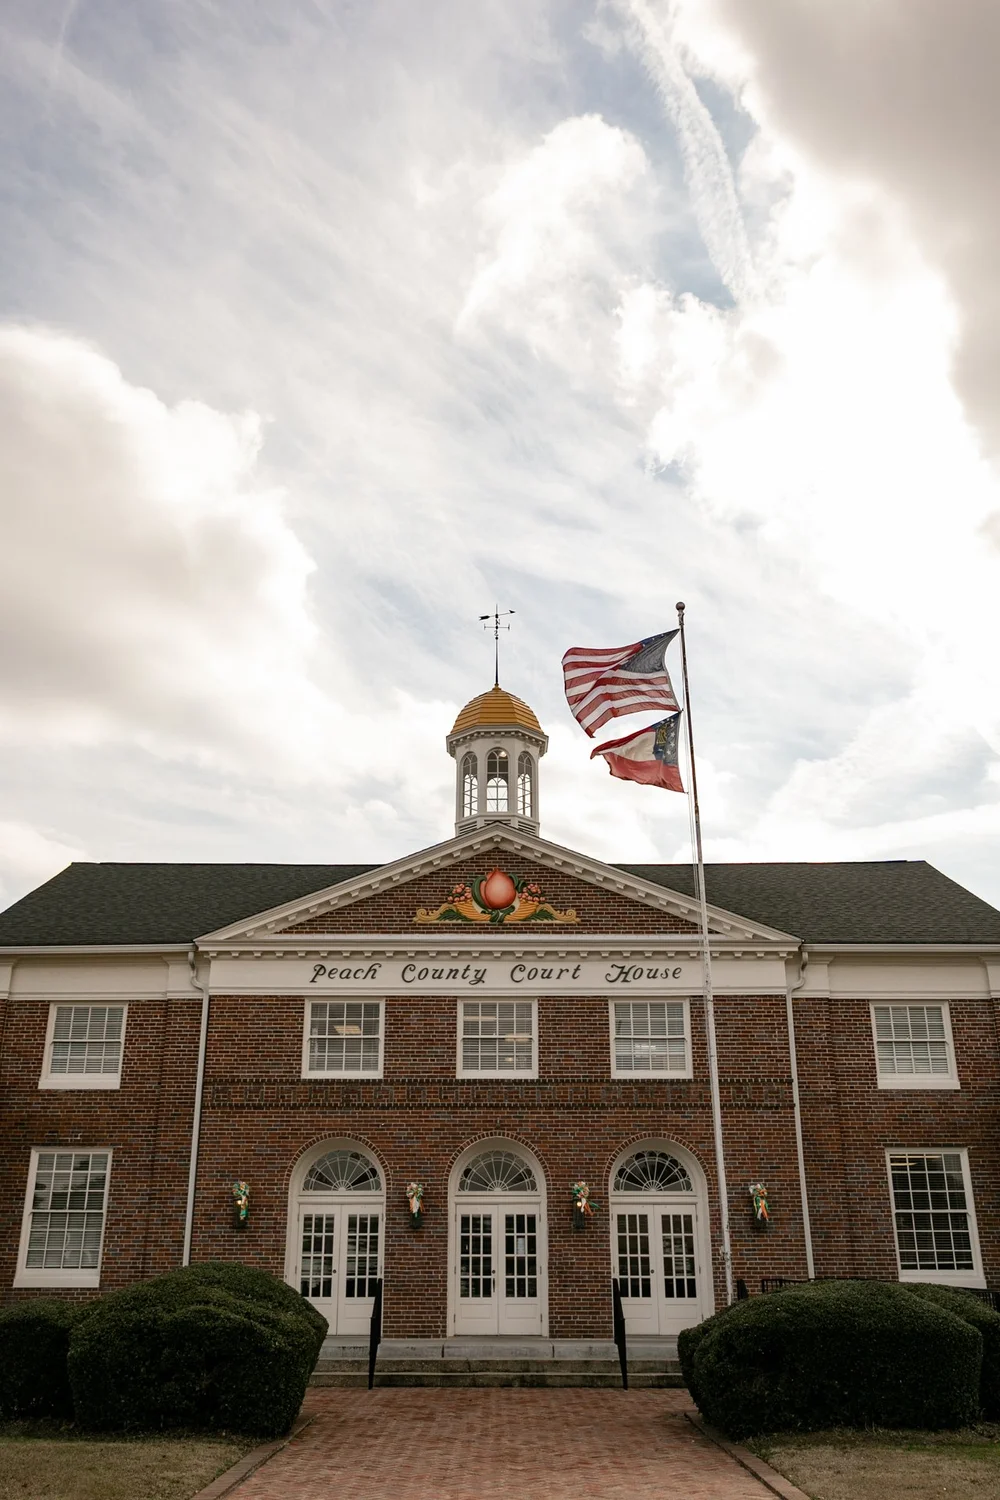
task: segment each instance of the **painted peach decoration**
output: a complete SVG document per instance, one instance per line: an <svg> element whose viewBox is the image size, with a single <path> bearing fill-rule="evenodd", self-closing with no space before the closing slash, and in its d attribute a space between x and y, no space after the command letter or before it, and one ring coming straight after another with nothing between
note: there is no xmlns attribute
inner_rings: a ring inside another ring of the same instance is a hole
<svg viewBox="0 0 1000 1500"><path fill-rule="evenodd" d="M574 908L559 912L544 898L541 887L535 882L523 879L516 880L506 871L494 867L484 876L454 886L448 898L434 910L419 908L414 915L414 921L421 924L445 922L502 924L541 921L575 924L579 919Z"/></svg>

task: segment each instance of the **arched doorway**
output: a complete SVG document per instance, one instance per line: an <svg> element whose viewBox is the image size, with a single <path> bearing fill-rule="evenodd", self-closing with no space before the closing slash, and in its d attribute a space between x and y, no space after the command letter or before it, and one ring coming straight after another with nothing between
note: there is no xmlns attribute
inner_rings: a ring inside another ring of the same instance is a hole
<svg viewBox="0 0 1000 1500"><path fill-rule="evenodd" d="M450 1289L450 1331L456 1336L544 1336L547 1332L547 1247L543 1176L537 1162L519 1145L500 1141L476 1144L459 1159L451 1180Z"/></svg>
<svg viewBox="0 0 1000 1500"><path fill-rule="evenodd" d="M616 1163L611 1176L611 1247L613 1274L618 1279L627 1332L633 1335L671 1336L705 1318L714 1308L705 1178L692 1155L671 1144L655 1142L629 1149Z"/></svg>
<svg viewBox="0 0 1000 1500"><path fill-rule="evenodd" d="M362 1148L349 1144L327 1143L308 1152L298 1164L292 1182L286 1279L328 1319L330 1335L368 1334L377 1279L381 1273L385 1194L382 1176L374 1159Z"/></svg>

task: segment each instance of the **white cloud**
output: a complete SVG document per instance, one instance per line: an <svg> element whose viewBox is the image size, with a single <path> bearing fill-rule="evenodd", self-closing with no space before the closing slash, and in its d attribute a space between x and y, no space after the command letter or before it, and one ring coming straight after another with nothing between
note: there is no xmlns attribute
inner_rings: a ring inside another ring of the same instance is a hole
<svg viewBox="0 0 1000 1500"><path fill-rule="evenodd" d="M153 392L132 386L107 357L68 336L37 328L0 328L0 487L4 500L4 546L0 555L0 630L19 647L2 655L0 681L5 707L2 735L7 742L98 743L123 737L169 753L207 754L240 745L295 760L312 756L322 703L306 672L315 634L305 599L311 560L283 517L280 495L263 489L255 472L261 440L261 422L251 413L231 417L194 400L168 407Z"/></svg>
<svg viewBox="0 0 1000 1500"><path fill-rule="evenodd" d="M28 889L45 881L72 861L86 858L84 851L23 822L0 821L0 896L11 901Z"/></svg>

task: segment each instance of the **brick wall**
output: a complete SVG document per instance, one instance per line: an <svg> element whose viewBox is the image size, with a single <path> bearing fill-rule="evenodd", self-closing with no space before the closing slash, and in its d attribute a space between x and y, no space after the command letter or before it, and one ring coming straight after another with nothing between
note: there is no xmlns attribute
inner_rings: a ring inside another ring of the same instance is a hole
<svg viewBox="0 0 1000 1500"><path fill-rule="evenodd" d="M120 1090L40 1090L37 1086L42 1068L49 1005L42 1001L12 998L5 1002L0 1051L0 1279L4 1298L39 1294L29 1290L12 1291L32 1147L114 1149L102 1262L102 1288L110 1289L179 1265L181 1258L201 1000L189 999L142 1000L129 1002Z"/></svg>
<svg viewBox="0 0 1000 1500"><path fill-rule="evenodd" d="M613 1162L631 1143L652 1139L685 1147L703 1167L714 1246L720 1238L702 1007L692 1001L693 1080L612 1080L606 996L539 997L539 1079L522 1082L455 1078L457 1003L453 997L387 996L384 1079L373 1081L302 1080L303 999L215 995L212 1001L195 1234L195 1258L240 1258L283 1274L290 1182L303 1152L316 1143L342 1137L364 1146L380 1161L387 1183L386 1334L444 1335L448 1262L448 1181L459 1154L475 1140L498 1136L527 1146L543 1167L548 1199L550 1330L554 1336L606 1335L610 1328L608 1181ZM1000 1060L997 1017L989 1001L953 1000L951 1018L962 1088L958 1091L878 1090L868 1002L797 997L796 1024L816 1273L896 1276L885 1154L887 1147L968 1148L987 1280L1000 1282L1000 1152L996 1131ZM44 1002L13 998L5 1006L0 1045L0 1298L19 1296L11 1290L31 1146L115 1149L101 1286L115 1287L180 1264L199 1016L199 997L143 1001L130 1004L121 1091L38 1091L48 1007ZM804 1276L805 1258L783 994L719 998L717 1024L735 1272L754 1288L762 1275ZM545 871L539 879L552 902L585 910L592 930L620 932L667 929L662 915ZM432 905L464 873L457 868L349 909L352 927L402 931L417 905ZM572 1229L570 1182L588 1179L600 1211L582 1234ZM754 1228L747 1184L757 1178L768 1183L773 1218L770 1233ZM425 1227L411 1230L403 1186L412 1175L426 1183ZM234 1229L231 1183L247 1177L253 1192L250 1228ZM721 1267L715 1259L716 1296L722 1296Z"/></svg>
<svg viewBox="0 0 1000 1500"><path fill-rule="evenodd" d="M338 933L391 933L426 930L414 925L416 909L437 910L458 883L470 883L498 866L512 877L539 883L545 900L559 911L575 909L579 922L560 930L549 923L515 924L505 930L519 933L564 931L630 934L698 931L696 924L545 866L504 855L485 855L438 870L406 883L403 889L393 886L343 908L318 915L285 929L289 932ZM475 929L463 924L463 933ZM449 923L438 930L449 931Z"/></svg>

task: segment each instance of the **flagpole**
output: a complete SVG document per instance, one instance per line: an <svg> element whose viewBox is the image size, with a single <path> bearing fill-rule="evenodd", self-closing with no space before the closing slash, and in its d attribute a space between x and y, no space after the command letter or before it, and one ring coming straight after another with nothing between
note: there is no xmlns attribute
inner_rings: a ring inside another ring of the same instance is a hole
<svg viewBox="0 0 1000 1500"><path fill-rule="evenodd" d="M714 1142L722 1232L722 1253L728 1304L734 1301L734 1284L730 1232L728 1192L724 1154L709 931L703 852L685 635L685 604L679 601L676 606L679 621L685 710L689 756L689 805L692 822L692 852L700 914L702 943L704 1004Z"/></svg>

